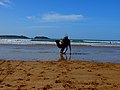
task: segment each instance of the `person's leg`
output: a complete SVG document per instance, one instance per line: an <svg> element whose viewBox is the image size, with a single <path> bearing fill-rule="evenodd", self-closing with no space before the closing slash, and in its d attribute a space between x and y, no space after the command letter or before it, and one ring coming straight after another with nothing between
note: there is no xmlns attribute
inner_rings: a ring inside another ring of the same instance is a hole
<svg viewBox="0 0 120 90"><path fill-rule="evenodd" d="M67 49L68 51L68 46L67 48L66 46L64 54L65 52L66 54Z"/></svg>
<svg viewBox="0 0 120 90"><path fill-rule="evenodd" d="M60 53L62 53L62 55L65 48L61 48Z"/></svg>

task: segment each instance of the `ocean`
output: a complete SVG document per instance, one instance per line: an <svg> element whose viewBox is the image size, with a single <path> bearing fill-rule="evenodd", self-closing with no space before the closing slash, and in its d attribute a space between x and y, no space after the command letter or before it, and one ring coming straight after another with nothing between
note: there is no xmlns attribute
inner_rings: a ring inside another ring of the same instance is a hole
<svg viewBox="0 0 120 90"><path fill-rule="evenodd" d="M120 40L97 40L83 39L71 39L71 44L74 45L83 45L98 46L116 46L117 47L118 46L119 48L120 44ZM53 42L58 39L0 39L0 44L22 44L26 45L31 44L50 44L54 45L57 43Z"/></svg>
<svg viewBox="0 0 120 90"><path fill-rule="evenodd" d="M120 40L97 40L79 39L71 39L72 50L72 54L70 56L69 51L69 49L65 55L60 55L59 50L59 48L57 47L55 42L53 42L57 39L36 39L38 40L30 39L0 39L0 59L3 60L33 60L48 61L55 60L59 61L61 58L65 60L77 60L90 61L103 62L107 62L120 63Z"/></svg>

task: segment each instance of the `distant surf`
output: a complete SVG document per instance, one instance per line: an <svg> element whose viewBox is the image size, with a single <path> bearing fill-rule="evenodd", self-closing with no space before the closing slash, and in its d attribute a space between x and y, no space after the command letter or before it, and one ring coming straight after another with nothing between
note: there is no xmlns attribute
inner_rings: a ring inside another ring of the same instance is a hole
<svg viewBox="0 0 120 90"><path fill-rule="evenodd" d="M71 39L71 44L74 45L81 45L96 46L120 46L120 40L97 40L83 39ZM50 44L54 45L57 43L53 42L58 39L0 39L0 44L26 44L24 45L31 44Z"/></svg>

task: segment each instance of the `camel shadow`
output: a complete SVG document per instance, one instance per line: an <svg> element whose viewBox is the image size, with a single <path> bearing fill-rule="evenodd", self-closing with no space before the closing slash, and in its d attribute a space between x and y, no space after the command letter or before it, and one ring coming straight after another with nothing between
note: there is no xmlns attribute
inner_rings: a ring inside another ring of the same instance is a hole
<svg viewBox="0 0 120 90"><path fill-rule="evenodd" d="M67 56L69 55L60 53L59 61L70 60L71 60L71 55Z"/></svg>

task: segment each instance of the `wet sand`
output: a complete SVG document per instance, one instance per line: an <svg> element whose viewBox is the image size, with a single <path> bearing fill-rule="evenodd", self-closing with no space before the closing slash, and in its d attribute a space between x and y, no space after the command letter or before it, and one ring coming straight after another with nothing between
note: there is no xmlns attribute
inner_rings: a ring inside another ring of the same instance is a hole
<svg viewBox="0 0 120 90"><path fill-rule="evenodd" d="M37 60L42 61L49 61L58 60L60 57L59 48L55 45L0 45L0 59L3 60L17 60L22 61L20 60L29 61ZM103 62L107 62L120 63L120 48L118 47L106 47L90 46L72 46L71 57L69 54L69 48L66 54L62 56L70 60L82 60L86 61L86 60L90 61Z"/></svg>
<svg viewBox="0 0 120 90"><path fill-rule="evenodd" d="M9 61L0 60L0 90L120 90L120 64L108 63L102 63L94 62L82 61L68 60L64 60L60 59L59 61L11 61L13 60Z"/></svg>

